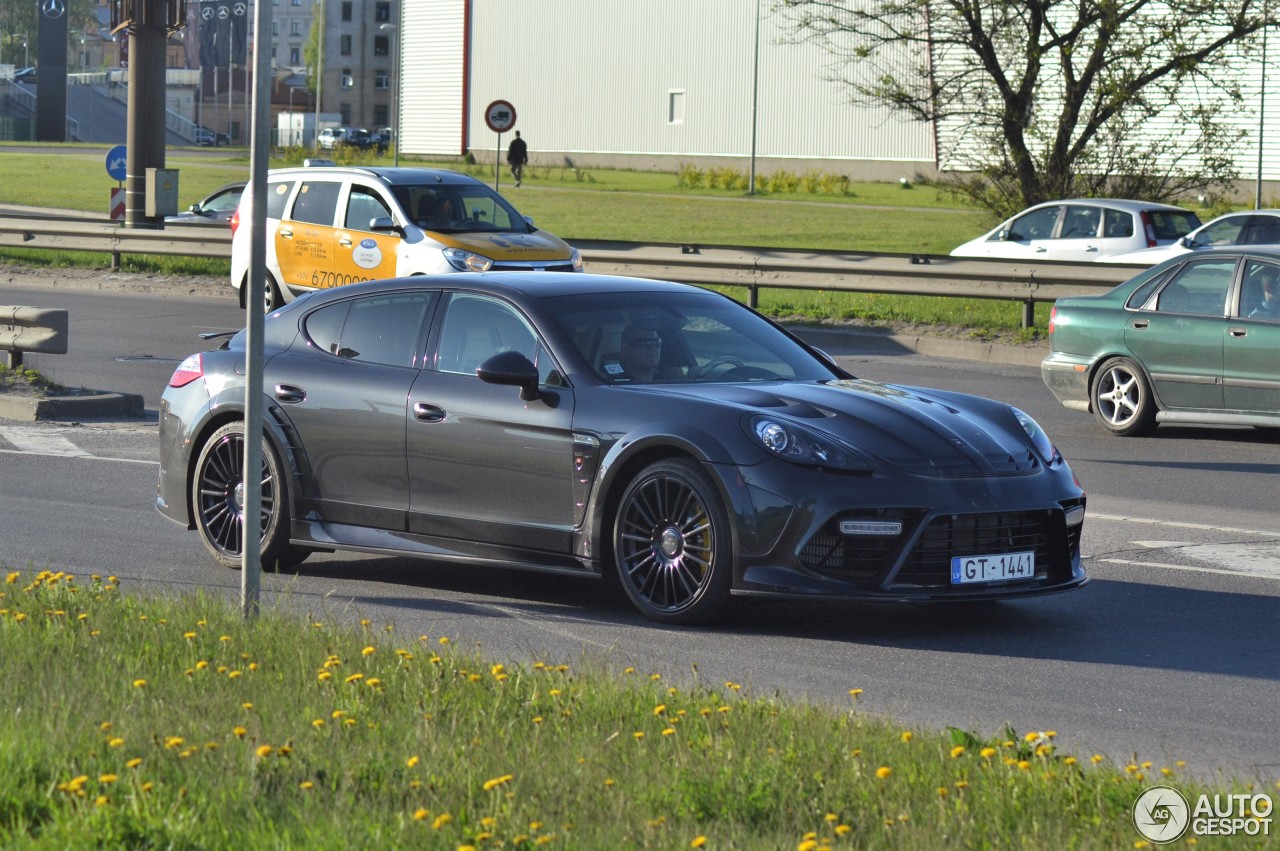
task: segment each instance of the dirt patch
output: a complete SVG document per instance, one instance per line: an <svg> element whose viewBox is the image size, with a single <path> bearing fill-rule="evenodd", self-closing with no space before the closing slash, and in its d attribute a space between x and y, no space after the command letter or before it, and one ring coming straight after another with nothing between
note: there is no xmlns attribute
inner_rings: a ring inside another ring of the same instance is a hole
<svg viewBox="0 0 1280 851"><path fill-rule="evenodd" d="M203 275L169 275L154 273L135 273L77 267L70 268L38 267L5 264L0 266L0 281L17 286L79 289L235 298L236 294L225 276Z"/></svg>

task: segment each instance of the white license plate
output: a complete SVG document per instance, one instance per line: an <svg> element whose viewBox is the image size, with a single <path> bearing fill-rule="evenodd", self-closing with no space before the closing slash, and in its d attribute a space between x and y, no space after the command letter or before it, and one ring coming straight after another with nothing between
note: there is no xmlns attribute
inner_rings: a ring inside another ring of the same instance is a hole
<svg viewBox="0 0 1280 851"><path fill-rule="evenodd" d="M1034 551L991 555L977 555L951 558L951 585L976 583L1002 582L1033 579L1035 575Z"/></svg>

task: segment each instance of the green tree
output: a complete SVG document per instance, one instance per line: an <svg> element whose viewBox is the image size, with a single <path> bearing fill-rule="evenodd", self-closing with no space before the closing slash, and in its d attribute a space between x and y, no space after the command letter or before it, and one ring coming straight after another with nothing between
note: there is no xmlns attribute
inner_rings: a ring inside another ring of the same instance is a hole
<svg viewBox="0 0 1280 851"><path fill-rule="evenodd" d="M1002 215L1045 200L1067 197L1109 195L1163 200L1221 190L1239 176L1234 164L1246 134L1241 80L1244 68L1256 67L1261 28L1277 20L1256 0L850 0L774 0L795 39L818 41L832 59L832 77L857 104L885 107L919 121L936 122L939 159L955 189Z"/></svg>
<svg viewBox="0 0 1280 851"><path fill-rule="evenodd" d="M306 89L314 95L317 93L317 87L322 69L320 65L322 60L321 39L323 35L325 22L323 17L325 5L322 1L314 7L309 31L303 47L303 59L307 74Z"/></svg>

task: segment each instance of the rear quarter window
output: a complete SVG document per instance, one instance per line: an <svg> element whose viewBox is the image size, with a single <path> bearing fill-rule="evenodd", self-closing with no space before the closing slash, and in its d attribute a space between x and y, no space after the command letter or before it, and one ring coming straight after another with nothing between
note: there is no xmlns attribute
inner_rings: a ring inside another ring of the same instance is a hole
<svg viewBox="0 0 1280 851"><path fill-rule="evenodd" d="M267 218L278 219L283 217L286 204L297 181L290 180L268 182L267 193Z"/></svg>
<svg viewBox="0 0 1280 851"><path fill-rule="evenodd" d="M1157 240L1175 240L1199 227L1201 223L1197 215L1189 211L1175 211L1153 210L1146 213L1150 220Z"/></svg>

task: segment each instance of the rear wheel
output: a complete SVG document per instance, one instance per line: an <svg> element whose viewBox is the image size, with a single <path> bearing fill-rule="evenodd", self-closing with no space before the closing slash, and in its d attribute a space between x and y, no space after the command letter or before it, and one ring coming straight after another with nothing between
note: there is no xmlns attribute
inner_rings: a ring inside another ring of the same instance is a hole
<svg viewBox="0 0 1280 851"><path fill-rule="evenodd" d="M732 568L732 547L729 517L721 502L718 490L705 471L693 459L668 459L647 467L629 484L619 504L613 539L615 561L620 582L632 603L649 619L665 623L684 624L708 621L723 611L729 602Z"/></svg>
<svg viewBox="0 0 1280 851"><path fill-rule="evenodd" d="M1155 425L1156 407L1150 387L1139 367L1131 359L1119 357L1106 362L1098 372L1093 384L1092 405L1096 420L1106 429L1119 436L1135 436L1149 433Z"/></svg>
<svg viewBox="0 0 1280 851"><path fill-rule="evenodd" d="M268 314L282 306L284 302L281 292L270 273L264 276L264 295L263 299L264 315ZM242 309L246 307L249 288L248 275L242 281L239 293L239 302Z"/></svg>
<svg viewBox="0 0 1280 851"><path fill-rule="evenodd" d="M243 422L232 422L220 428L212 434L200 450L191 485L196 526L205 547L218 562L228 567L238 569L241 565L245 532L243 460L245 431ZM287 488L280 461L270 442L264 439L262 453L261 564L266 570L286 569L302 562L311 551L290 545Z"/></svg>

